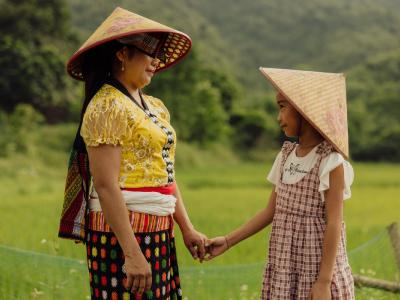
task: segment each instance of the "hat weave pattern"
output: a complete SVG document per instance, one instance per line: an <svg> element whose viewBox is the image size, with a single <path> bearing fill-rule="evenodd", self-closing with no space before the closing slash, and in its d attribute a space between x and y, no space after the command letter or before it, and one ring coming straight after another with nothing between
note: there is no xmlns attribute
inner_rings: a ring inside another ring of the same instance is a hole
<svg viewBox="0 0 400 300"><path fill-rule="evenodd" d="M82 66L85 56L89 50L111 41L125 38L133 35L146 34L160 37L160 43L157 47L157 57L161 59L156 69L156 72L169 67L176 63L188 53L191 47L191 40L189 36L181 32L152 20L126 10L121 8L117 7L111 14L94 32L88 39L75 53L69 60L67 64L67 72L74 78L80 80L84 80L82 72Z"/></svg>
<svg viewBox="0 0 400 300"><path fill-rule="evenodd" d="M336 150L348 158L349 154L346 94L345 78L343 74L339 73L329 73L269 68L259 68L262 73L272 84L295 108L316 130L334 146Z"/></svg>

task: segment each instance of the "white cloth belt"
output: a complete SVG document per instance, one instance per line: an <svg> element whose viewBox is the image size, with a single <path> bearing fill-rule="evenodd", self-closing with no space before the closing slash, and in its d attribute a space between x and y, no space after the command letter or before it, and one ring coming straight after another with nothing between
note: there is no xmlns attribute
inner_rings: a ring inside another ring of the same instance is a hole
<svg viewBox="0 0 400 300"><path fill-rule="evenodd" d="M156 192L145 192L127 191L123 190L121 192L127 208L128 210L137 212L150 214L160 216L165 216L173 214L175 211L176 198L172 195L167 195ZM89 207L91 211L102 211L98 195L93 187L91 194L90 193Z"/></svg>

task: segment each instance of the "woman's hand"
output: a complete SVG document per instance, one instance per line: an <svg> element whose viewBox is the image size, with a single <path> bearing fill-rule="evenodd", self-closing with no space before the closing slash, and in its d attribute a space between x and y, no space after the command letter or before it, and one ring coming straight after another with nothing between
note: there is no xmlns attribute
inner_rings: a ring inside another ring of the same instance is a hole
<svg viewBox="0 0 400 300"><path fill-rule="evenodd" d="M199 259L201 263L203 261L206 254L205 245L205 241L207 240L207 236L199 232L194 229L193 229L183 232L182 233L185 246L186 246L194 259L200 258Z"/></svg>
<svg viewBox="0 0 400 300"><path fill-rule="evenodd" d="M327 281L322 282L317 280L313 285L311 290L310 293L309 299L312 300L331 300L331 283Z"/></svg>
<svg viewBox="0 0 400 300"><path fill-rule="evenodd" d="M125 255L125 272L127 277L125 287L126 289L131 291L132 294L136 293L137 295L141 295L146 290L150 290L152 285L152 277L151 268L149 264L144 256L141 252L139 252L133 255Z"/></svg>
<svg viewBox="0 0 400 300"><path fill-rule="evenodd" d="M226 251L229 247L226 236L220 236L206 241L206 245L208 250L208 255L206 259L208 261L220 255Z"/></svg>

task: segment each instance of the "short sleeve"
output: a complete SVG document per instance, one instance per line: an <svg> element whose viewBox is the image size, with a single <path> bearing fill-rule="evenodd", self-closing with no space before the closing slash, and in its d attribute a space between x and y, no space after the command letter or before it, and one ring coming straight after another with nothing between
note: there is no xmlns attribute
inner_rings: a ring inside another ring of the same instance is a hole
<svg viewBox="0 0 400 300"><path fill-rule="evenodd" d="M84 141L87 146L97 146L101 144L122 145L126 143L127 141L128 132L130 131L135 118L127 108L124 99L115 96L105 97L97 97L97 94L91 101L88 106L84 116L80 133Z"/></svg>
<svg viewBox="0 0 400 300"><path fill-rule="evenodd" d="M330 172L343 163L344 175L344 183L345 185L343 193L343 200L349 199L351 196L351 191L350 187L353 182L354 178L354 172L352 167L350 163L344 159L342 155L336 152L333 152L323 159L320 166L319 174L320 180L319 191L321 194L323 201L324 199L324 191L329 190L329 176Z"/></svg>
<svg viewBox="0 0 400 300"><path fill-rule="evenodd" d="M277 156L267 177L267 180L273 184L274 184L277 189L277 185L278 187L280 176L280 168L282 157L282 151L280 151Z"/></svg>

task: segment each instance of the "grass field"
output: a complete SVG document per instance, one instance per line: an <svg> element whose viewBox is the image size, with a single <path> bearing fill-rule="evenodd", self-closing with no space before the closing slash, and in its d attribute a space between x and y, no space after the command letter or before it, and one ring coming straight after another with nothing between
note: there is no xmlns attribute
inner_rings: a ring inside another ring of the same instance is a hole
<svg viewBox="0 0 400 300"><path fill-rule="evenodd" d="M62 151L49 151L41 155L39 150L26 156L15 155L7 159L0 159L0 244L26 250L22 251L0 247L0 299L86 299L88 292L86 266L78 261L84 261L85 253L83 246L57 238L57 229L61 206L67 155ZM384 231L386 226L395 221L400 221L400 165L354 163L356 179L352 189L353 197L345 203L345 219L347 226L348 248L354 273L400 281L399 272L395 266L392 249ZM265 205L271 188L264 178L272 162L256 163L235 162L223 164L208 163L192 168L188 165L177 169L177 176L191 220L197 229L211 237L225 233L239 225ZM239 245L214 261L201 265L192 259L184 247L177 229L178 251L184 293L187 299L258 299L262 270L266 254L268 233L267 229ZM367 289L357 289L358 299L400 299L393 296Z"/></svg>

